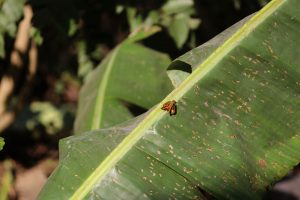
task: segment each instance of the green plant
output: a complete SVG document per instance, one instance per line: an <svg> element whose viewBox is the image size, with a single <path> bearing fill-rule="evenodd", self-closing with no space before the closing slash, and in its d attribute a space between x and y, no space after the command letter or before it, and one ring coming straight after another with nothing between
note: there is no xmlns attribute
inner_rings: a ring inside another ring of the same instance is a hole
<svg viewBox="0 0 300 200"><path fill-rule="evenodd" d="M133 113L127 107L132 106L134 110L137 107L144 109L148 109L157 103L172 90L171 82L167 80L167 76L165 72L167 66L170 61L167 55L152 50L137 44L135 42L158 31L154 26L152 29L142 30L137 34L133 35L113 50L111 54L105 58L101 64L86 81L86 85L81 90L79 107L75 125L75 132L80 133L84 131L107 127L117 124L133 117Z"/></svg>
<svg viewBox="0 0 300 200"><path fill-rule="evenodd" d="M274 0L242 26L235 27L205 45L210 47L207 51L202 48L195 49L171 63L169 75L176 88L163 100L143 115L109 128L89 131L60 141L60 161L59 165L40 194L40 199L165 199L207 199L203 192L219 199L259 199L266 192L266 188L286 174L299 160L300 140L298 120L300 116L299 110L299 49L300 41L298 35L300 15L298 11L300 4L298 0ZM168 100L175 100L179 103L177 115L171 116L161 110L161 106ZM96 113L86 110L85 116L79 123L97 119L103 113ZM119 46L102 65L110 60L118 51ZM93 88L93 81L85 86ZM206 54L199 57L199 52ZM96 88L104 87L101 83ZM90 125L90 129L97 128ZM192 70L191 75L186 73ZM94 95L93 100L97 99Z"/></svg>
<svg viewBox="0 0 300 200"><path fill-rule="evenodd" d="M13 169L12 164L10 160L6 160L3 162L2 177L1 175L0 186L0 200L5 200L9 199L9 191L13 184Z"/></svg>
<svg viewBox="0 0 300 200"><path fill-rule="evenodd" d="M4 58L5 56L5 34L9 35L11 38L15 37L16 32L17 28L16 22L21 19L22 14L22 10L24 5L24 1L22 0L11 0L9 1L1 1L0 4L0 58Z"/></svg>
<svg viewBox="0 0 300 200"><path fill-rule="evenodd" d="M0 152L2 150L5 143L3 138L1 136L0 138Z"/></svg>
<svg viewBox="0 0 300 200"><path fill-rule="evenodd" d="M194 5L194 0L167 0L161 7L160 9L150 11L144 20L141 12L141 15L135 7L125 6L128 22L130 26L130 31L134 32L143 27L149 27L158 24L166 28L168 32L176 44L177 48L181 48L185 44L188 39L189 34L199 26L200 20L191 16L195 14ZM117 10L120 13L124 8L124 6L119 6Z"/></svg>

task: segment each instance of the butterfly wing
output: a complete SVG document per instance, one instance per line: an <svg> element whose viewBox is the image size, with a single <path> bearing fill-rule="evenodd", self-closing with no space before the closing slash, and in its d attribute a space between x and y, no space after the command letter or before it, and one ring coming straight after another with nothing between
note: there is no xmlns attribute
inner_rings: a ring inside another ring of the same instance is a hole
<svg viewBox="0 0 300 200"><path fill-rule="evenodd" d="M163 105L161 109L169 112L171 110L172 106L172 102L170 101L169 101L164 104Z"/></svg>
<svg viewBox="0 0 300 200"><path fill-rule="evenodd" d="M175 115L176 115L177 111L177 107L176 104L173 104L169 112L170 116Z"/></svg>
<svg viewBox="0 0 300 200"><path fill-rule="evenodd" d="M165 103L164 103L161 109L165 111L169 112L170 116L174 115L178 112L177 111L176 101L174 100L170 101L169 101Z"/></svg>

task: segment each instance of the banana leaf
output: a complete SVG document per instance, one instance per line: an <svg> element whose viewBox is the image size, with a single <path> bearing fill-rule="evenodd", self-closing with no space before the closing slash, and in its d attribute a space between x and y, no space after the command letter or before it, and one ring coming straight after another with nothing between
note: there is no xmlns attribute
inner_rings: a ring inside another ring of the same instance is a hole
<svg viewBox="0 0 300 200"><path fill-rule="evenodd" d="M169 57L165 54L155 51L135 43L135 42L145 38L159 31L158 27L153 27L146 30L142 30L132 35L113 50L89 76L80 93L78 113L76 117L74 129L75 133L82 133L82 132L96 129L110 127L134 117L134 112L142 112L150 108L162 100L173 88L165 72L168 64L171 62Z"/></svg>
<svg viewBox="0 0 300 200"><path fill-rule="evenodd" d="M189 52L181 58L181 62L187 65L191 63L200 63L166 98L143 115L113 127L91 131L83 134L63 139L60 143L60 163L39 195L39 199L212 199L261 199L273 183L289 172L300 161L300 125L299 120L300 92L300 30L300 2L296 0L274 0L257 13L206 58L202 61L197 62L198 56ZM177 115L171 116L160 108L164 103L171 100L177 100Z"/></svg>

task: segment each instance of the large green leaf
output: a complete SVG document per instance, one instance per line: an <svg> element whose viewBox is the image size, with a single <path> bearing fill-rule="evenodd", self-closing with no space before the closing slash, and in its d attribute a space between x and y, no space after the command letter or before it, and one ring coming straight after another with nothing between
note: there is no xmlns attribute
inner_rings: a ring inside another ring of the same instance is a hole
<svg viewBox="0 0 300 200"><path fill-rule="evenodd" d="M39 199L205 199L207 194L220 199L259 199L266 192L266 188L287 173L300 159L299 111L300 101L300 51L299 47L300 13L298 9L300 5L299 0L274 0L258 13L206 59L162 102L142 116L112 128L98 130L84 134L67 138L60 142L61 159L59 165L40 194ZM177 115L170 116L160 108L164 102L173 99L179 102ZM191 59L198 59L188 54Z"/></svg>
<svg viewBox="0 0 300 200"><path fill-rule="evenodd" d="M193 71L203 62L220 46L228 39L240 28L254 15L250 15L232 26L216 36L207 42L200 46L191 50L185 54L174 60L169 66L167 70L168 75L171 80L173 85L175 87L179 86L184 79Z"/></svg>
<svg viewBox="0 0 300 200"><path fill-rule="evenodd" d="M170 62L169 57L159 52L154 51L150 49L134 43L134 41L147 36L143 35L141 31L114 49L112 53L94 70L81 90L79 107L75 125L75 132L80 133L84 131L107 127L114 125L132 118L133 114L128 109L128 104L136 105L145 109L148 109L163 99L172 89L171 83L168 79L165 71L167 66Z"/></svg>

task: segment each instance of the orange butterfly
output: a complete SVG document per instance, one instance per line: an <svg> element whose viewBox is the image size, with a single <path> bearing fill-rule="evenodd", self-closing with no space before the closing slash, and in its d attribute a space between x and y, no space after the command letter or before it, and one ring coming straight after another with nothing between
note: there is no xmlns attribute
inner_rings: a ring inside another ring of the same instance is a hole
<svg viewBox="0 0 300 200"><path fill-rule="evenodd" d="M177 111L177 108L176 103L178 103L174 100L170 101L166 101L168 102L164 103L161 109L165 111L169 112L170 116L175 115L176 115Z"/></svg>

